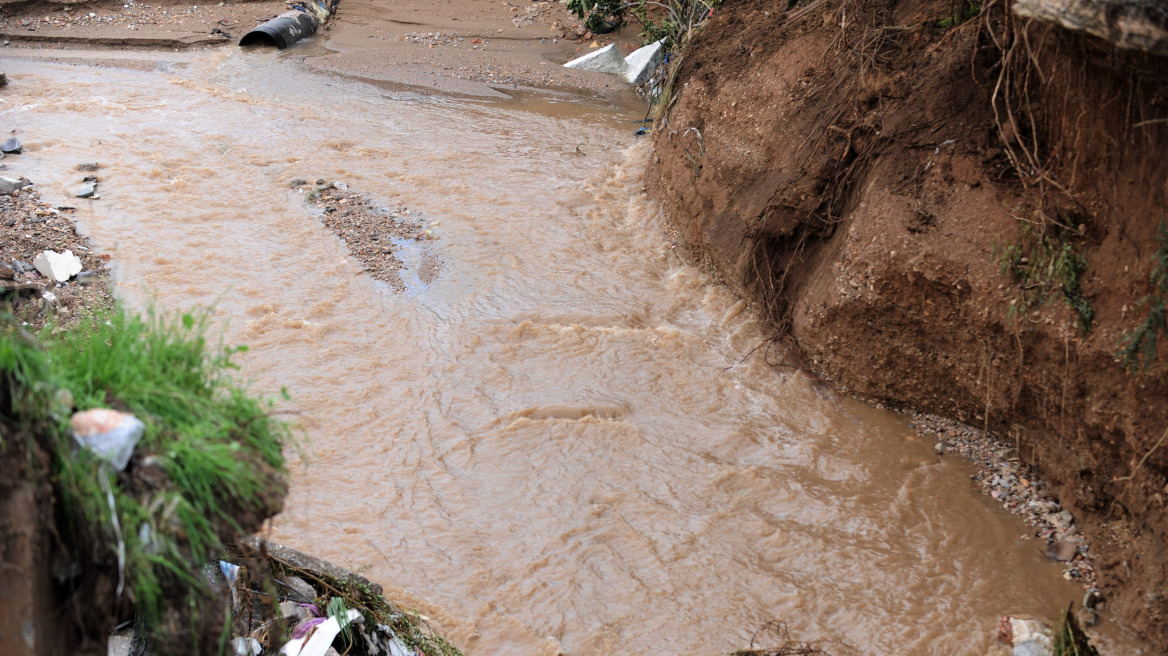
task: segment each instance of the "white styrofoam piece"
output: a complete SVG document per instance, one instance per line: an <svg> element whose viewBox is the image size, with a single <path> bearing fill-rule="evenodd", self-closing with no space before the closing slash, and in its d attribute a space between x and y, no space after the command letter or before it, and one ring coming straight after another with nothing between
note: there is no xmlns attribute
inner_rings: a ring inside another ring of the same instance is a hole
<svg viewBox="0 0 1168 656"><path fill-rule="evenodd" d="M33 264L38 271L55 282L66 281L81 271L82 267L80 259L68 250L61 254L47 249L35 258Z"/></svg>

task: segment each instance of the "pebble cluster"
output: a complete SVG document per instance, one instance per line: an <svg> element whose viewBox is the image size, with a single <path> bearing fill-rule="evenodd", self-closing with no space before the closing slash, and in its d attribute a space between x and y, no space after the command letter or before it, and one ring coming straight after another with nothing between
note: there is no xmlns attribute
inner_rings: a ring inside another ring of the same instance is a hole
<svg viewBox="0 0 1168 656"><path fill-rule="evenodd" d="M302 179L292 180L291 186L305 194L320 212L321 221L346 244L351 255L357 258L373 278L386 282L398 293L407 289L399 273L406 267L397 255L401 241L426 242L438 239L430 228L436 226L437 222L426 222L420 214L400 205L395 208L379 207L358 192L350 191L343 182L326 183L323 179L311 185ZM440 262L434 254L424 250L416 275L426 284L436 277L440 269Z"/></svg>
<svg viewBox="0 0 1168 656"><path fill-rule="evenodd" d="M33 185L8 195L0 195L0 287L9 288L0 291L0 304L11 303L13 312L21 321L34 329L39 329L54 312L67 317L89 307L107 307L112 304L106 268L110 255L96 253L87 238L78 234L68 206L54 206L42 200ZM45 249L60 252L70 250L81 259L83 272L71 281L54 283L34 268L33 262ZM59 318L58 323L68 323Z"/></svg>
<svg viewBox="0 0 1168 656"><path fill-rule="evenodd" d="M214 14L215 8L195 6L188 8L172 7L168 9L153 8L147 4L135 4L132 0L122 6L121 11L102 10L98 14L98 8L74 8L66 5L59 8L58 12L39 18L23 18L17 21L6 18L0 20L0 29L12 29L19 26L29 31L35 31L39 28L58 28L68 30L75 27L125 25L127 29L136 30L140 25L185 24L188 19L203 19Z"/></svg>
<svg viewBox="0 0 1168 656"><path fill-rule="evenodd" d="M422 33L408 33L400 36L398 40L407 41L420 45L425 45L429 47L442 46L459 47L466 39L466 37L460 37L457 32L426 32ZM477 38L472 38L472 44L476 46L483 41Z"/></svg>
<svg viewBox="0 0 1168 656"><path fill-rule="evenodd" d="M939 453L950 452L962 454L980 470L971 477L982 489L1009 511L1019 516L1034 529L1032 537L1042 541L1046 556L1064 563L1064 578L1078 582L1095 594L1095 574L1090 546L1075 524L1072 514L1061 506L1046 482L1039 478L1032 467L1020 461L1015 448L1002 443L991 433L962 424L957 421L913 411L908 413L912 421L912 426L923 433L935 435L938 440L936 448Z"/></svg>

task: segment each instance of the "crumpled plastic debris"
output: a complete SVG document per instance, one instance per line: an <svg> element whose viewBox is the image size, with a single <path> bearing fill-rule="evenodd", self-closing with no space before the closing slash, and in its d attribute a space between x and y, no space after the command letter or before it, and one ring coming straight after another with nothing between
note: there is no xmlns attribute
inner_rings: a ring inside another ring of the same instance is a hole
<svg viewBox="0 0 1168 656"><path fill-rule="evenodd" d="M75 413L70 421L74 437L80 445L111 464L120 472L125 469L133 453L134 448L144 433L145 425L133 415L109 409L99 408Z"/></svg>
<svg viewBox="0 0 1168 656"><path fill-rule="evenodd" d="M279 653L285 656L324 656L341 630L341 626L336 617L330 617L315 626L315 630L306 636L294 639L285 644ZM349 608L347 615L350 622L358 623L364 619L361 613Z"/></svg>

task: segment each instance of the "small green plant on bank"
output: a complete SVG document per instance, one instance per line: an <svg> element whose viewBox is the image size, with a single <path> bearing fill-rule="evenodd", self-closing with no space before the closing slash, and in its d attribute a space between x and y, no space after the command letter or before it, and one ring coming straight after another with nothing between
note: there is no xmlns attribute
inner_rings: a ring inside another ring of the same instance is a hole
<svg viewBox="0 0 1168 656"><path fill-rule="evenodd" d="M1146 308L1146 313L1142 322L1134 329L1126 333L1121 339L1122 347L1117 355L1123 367L1131 373L1146 370L1160 360L1158 344L1162 337L1168 336L1168 225L1162 221L1159 226L1159 248L1153 256L1152 268L1149 274L1149 292L1136 304L1136 308Z"/></svg>
<svg viewBox="0 0 1168 656"><path fill-rule="evenodd" d="M80 549L92 549L92 540L119 556L126 586L121 600L131 602L143 624L156 627L166 603L174 607L176 591L185 591L192 609L204 591L201 567L223 553L222 535L239 529L234 516L269 512L282 494L283 445L290 436L288 426L272 418L270 401L254 399L229 376L239 349L215 347L206 338L209 314L205 312L175 316L151 313L143 319L117 310L88 316L74 329L57 333L46 327L35 344L11 321L0 323L0 373L22 402L0 410L31 434L52 458L51 478L62 500L74 544ZM118 472L76 444L68 424L73 409L111 408L132 413L147 426L126 472Z"/></svg>
<svg viewBox="0 0 1168 656"><path fill-rule="evenodd" d="M723 0L569 0L568 9L581 19L592 32L603 33L623 28L629 21L630 16L640 24L642 29L640 35L649 43L664 39L666 51L685 44L695 28L707 19Z"/></svg>
<svg viewBox="0 0 1168 656"><path fill-rule="evenodd" d="M1061 612L1060 617L1054 629L1053 656L1099 656L1098 651L1092 646L1083 630L1079 625L1071 609Z"/></svg>
<svg viewBox="0 0 1168 656"><path fill-rule="evenodd" d="M966 0L959 0L950 5L950 14L945 18L937 21L937 26L943 29L949 29L963 24L976 17L980 14L982 8L980 4L975 2L970 2Z"/></svg>
<svg viewBox="0 0 1168 656"><path fill-rule="evenodd" d="M1060 296L1077 315L1076 324L1083 336L1089 332L1095 314L1081 290L1078 280L1087 267L1086 259L1076 250L1069 231L1054 229L1038 232L1029 223L1021 223L1015 240L995 253L1001 272L1011 278L1021 289L1020 297L1011 303L1007 316L1011 320L1020 317L1026 317L1031 309L1047 305Z"/></svg>

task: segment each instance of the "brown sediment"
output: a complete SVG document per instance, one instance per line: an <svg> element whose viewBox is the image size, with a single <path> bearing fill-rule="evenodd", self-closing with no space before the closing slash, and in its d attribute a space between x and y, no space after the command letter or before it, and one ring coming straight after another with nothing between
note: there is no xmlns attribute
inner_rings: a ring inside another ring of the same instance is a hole
<svg viewBox="0 0 1168 656"><path fill-rule="evenodd" d="M438 240L431 227L420 215L399 204L393 208L376 206L371 200L357 192L339 188L333 183L308 188L308 200L319 210L321 222L344 242L350 254L358 259L369 274L376 279L387 283L398 293L408 288L400 275L406 266L398 256L401 240L423 243ZM431 248L424 248L413 272L423 284L429 284L437 277L441 269L440 260Z"/></svg>
<svg viewBox="0 0 1168 656"><path fill-rule="evenodd" d="M1167 128L1156 120L1168 111L1163 58L1117 50L1105 42L1043 23L1024 23L993 3L973 19L954 22L951 2L829 2L785 16L786 2L728 2L684 55L665 122L659 122L648 186L678 226L687 246L705 258L780 331L792 335L811 367L841 390L893 405L906 405L991 430L1044 478L1087 537L1110 613L1154 644L1168 642L1168 554L1162 547L1168 537L1168 454L1152 451L1168 423L1168 390L1160 373L1128 375L1115 360L1124 335L1138 323L1165 198ZM1078 283L1094 314L1088 330L1069 303L1076 291L1055 283L1047 303L1011 310L1035 289L1002 273L1001 257L1025 226L1072 246L1088 264Z"/></svg>

